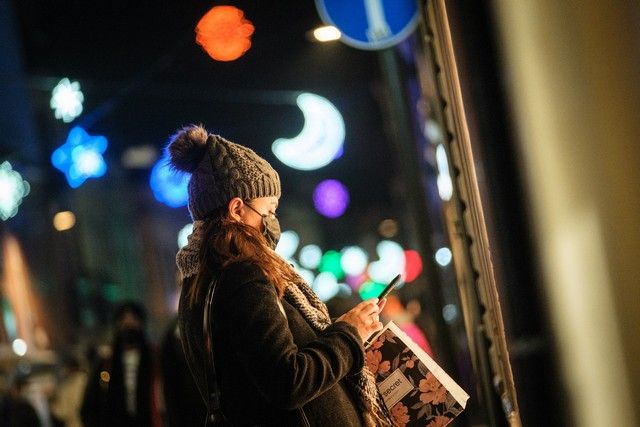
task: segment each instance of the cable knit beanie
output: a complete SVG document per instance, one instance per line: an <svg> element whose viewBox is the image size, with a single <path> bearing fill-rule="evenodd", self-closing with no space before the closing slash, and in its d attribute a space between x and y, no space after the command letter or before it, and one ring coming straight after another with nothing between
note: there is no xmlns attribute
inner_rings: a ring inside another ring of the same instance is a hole
<svg viewBox="0 0 640 427"><path fill-rule="evenodd" d="M167 148L170 158L171 167L191 174L188 186L188 207L193 220L203 220L218 208L225 206L233 197L239 197L245 200L271 196L280 197L281 189L279 176L269 163L250 149L227 140L217 135L209 134L202 126L192 125L183 128L173 135Z"/></svg>

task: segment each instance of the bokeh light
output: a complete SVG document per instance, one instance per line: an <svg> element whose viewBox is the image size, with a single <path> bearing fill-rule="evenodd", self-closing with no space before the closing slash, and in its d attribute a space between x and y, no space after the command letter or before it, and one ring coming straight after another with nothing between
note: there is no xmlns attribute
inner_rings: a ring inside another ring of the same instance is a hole
<svg viewBox="0 0 640 427"><path fill-rule="evenodd" d="M301 93L296 100L297 104L304 116L304 123L303 128L299 134L292 138L279 138L272 143L272 151L279 160L289 167L300 170L314 170L325 166L340 155L345 137L345 128L342 116L336 107L326 98L310 93Z"/></svg>
<svg viewBox="0 0 640 427"><path fill-rule="evenodd" d="M458 315L458 311L457 307L453 304L448 304L444 306L442 310L442 314L444 319L447 323L452 323L457 319Z"/></svg>
<svg viewBox="0 0 640 427"><path fill-rule="evenodd" d="M74 226L76 222L76 218L74 213L70 211L62 211L55 214L53 218L53 222L54 228L58 231L65 231L70 229Z"/></svg>
<svg viewBox="0 0 640 427"><path fill-rule="evenodd" d="M318 268L319 272L329 272L333 274L335 278L339 280L344 277L344 272L341 266L341 254L334 250L329 250L323 254Z"/></svg>
<svg viewBox="0 0 640 427"><path fill-rule="evenodd" d="M8 161L4 161L0 166L0 218L4 221L16 215L19 207L22 202L23 198L29 194L30 188L29 183L23 179L20 173L12 169L12 165Z"/></svg>
<svg viewBox="0 0 640 427"><path fill-rule="evenodd" d="M312 287L313 289L322 301L326 301L330 299L336 295L340 289L336 277L330 272L322 272L314 279Z"/></svg>
<svg viewBox="0 0 640 427"><path fill-rule="evenodd" d="M70 130L65 143L53 152L51 158L52 164L58 169L64 173L70 186L76 188L83 184L89 178L98 178L104 175L107 169L103 156L107 148L108 142L104 136L94 135L96 136L89 135L82 127L75 127Z"/></svg>
<svg viewBox="0 0 640 427"><path fill-rule="evenodd" d="M444 267L445 266L449 265L452 259L452 253L450 249L446 247L442 247L437 250L435 254L435 259L438 264Z"/></svg>
<svg viewBox="0 0 640 427"><path fill-rule="evenodd" d="M191 234L193 230L193 223L189 223L182 227L182 229L178 232L177 243L179 248L182 248L187 245L188 241L188 238Z"/></svg>
<svg viewBox="0 0 640 427"><path fill-rule="evenodd" d="M314 206L319 213L329 218L336 218L344 214L349 203L349 194L347 189L339 180L329 179L321 182L314 190L313 195Z"/></svg>
<svg viewBox="0 0 640 427"><path fill-rule="evenodd" d="M281 233L281 236L275 250L280 256L286 259L292 258L296 251L298 247L300 240L298 234L292 230L288 230Z"/></svg>
<svg viewBox="0 0 640 427"><path fill-rule="evenodd" d="M385 284L373 281L366 281L360 286L359 293L360 297L364 300L372 298L377 298L385 288Z"/></svg>
<svg viewBox="0 0 640 427"><path fill-rule="evenodd" d="M369 264L367 271L371 279L377 282L384 283L390 282L396 275L404 272L405 266L405 257L403 248L396 242L388 240L382 240L376 247L379 260Z"/></svg>
<svg viewBox="0 0 640 427"><path fill-rule="evenodd" d="M149 183L155 198L160 202L165 204L170 207L174 208L186 206L188 201L188 184L190 175L170 168L168 156L165 154L154 166L151 171Z"/></svg>
<svg viewBox="0 0 640 427"><path fill-rule="evenodd" d="M341 36L340 30L334 26L328 25L326 26L322 26L317 28L313 30L313 35L316 40L320 42L327 42L332 41L339 40Z"/></svg>
<svg viewBox="0 0 640 427"><path fill-rule="evenodd" d="M365 251L361 247L355 246L351 246L344 248L341 252L342 255L341 260L341 267L346 274L352 276L359 276L365 271L368 263L368 257Z"/></svg>
<svg viewBox="0 0 640 427"><path fill-rule="evenodd" d="M218 61L232 61L242 56L251 46L251 37L255 29L252 23L244 17L244 12L236 7L226 5L224 6L216 6L212 8L201 18L196 27L196 42L214 59Z"/></svg>
<svg viewBox="0 0 640 427"><path fill-rule="evenodd" d="M62 119L66 124L72 121L82 113L83 107L84 95L80 89L80 85L77 81L71 82L68 78L64 78L53 88L49 106L54 110L54 114L57 119Z"/></svg>
<svg viewBox="0 0 640 427"><path fill-rule="evenodd" d="M395 237L397 235L399 228L397 221L393 219L386 219L381 221L378 227L378 231L381 236L387 239Z"/></svg>
<svg viewBox="0 0 640 427"><path fill-rule="evenodd" d="M440 197L445 201L449 201L453 194L453 185L449 169L449 166L444 146L440 143L436 148L436 157L438 170L437 185Z"/></svg>
<svg viewBox="0 0 640 427"><path fill-rule="evenodd" d="M305 246L300 250L299 257L300 264L304 267L309 269L313 269L317 268L320 263L322 256L322 251L320 247L314 244L310 244Z"/></svg>
<svg viewBox="0 0 640 427"><path fill-rule="evenodd" d="M19 339L15 339L12 343L12 349L15 354L21 357L25 355L27 351L27 344L23 339L17 338Z"/></svg>
<svg viewBox="0 0 640 427"><path fill-rule="evenodd" d="M302 268L297 268L296 270L305 281L309 284L313 284L316 277L316 275L310 270Z"/></svg>
<svg viewBox="0 0 640 427"><path fill-rule="evenodd" d="M413 249L404 251L405 260L404 281L408 283L413 281L419 276L422 271L423 267L422 260L419 253Z"/></svg>

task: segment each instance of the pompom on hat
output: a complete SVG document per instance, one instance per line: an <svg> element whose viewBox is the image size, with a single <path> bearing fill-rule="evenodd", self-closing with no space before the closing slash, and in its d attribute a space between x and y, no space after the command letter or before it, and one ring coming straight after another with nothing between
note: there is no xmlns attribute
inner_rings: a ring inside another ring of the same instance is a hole
<svg viewBox="0 0 640 427"><path fill-rule="evenodd" d="M220 136L208 133L201 125L190 125L179 130L171 139L167 148L171 166L175 169L192 174L188 186L188 207L193 220L204 220L216 210L227 205L232 198L239 197L245 200L272 196L280 198L281 188L279 175L267 161L248 148L227 140Z"/></svg>

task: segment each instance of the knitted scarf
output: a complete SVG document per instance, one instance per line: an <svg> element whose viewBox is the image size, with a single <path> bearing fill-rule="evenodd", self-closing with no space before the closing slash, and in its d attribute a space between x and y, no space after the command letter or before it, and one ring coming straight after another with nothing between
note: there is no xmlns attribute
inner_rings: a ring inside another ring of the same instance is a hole
<svg viewBox="0 0 640 427"><path fill-rule="evenodd" d="M346 385L354 398L361 413L366 427L385 427L393 425L388 411L376 386L374 376L365 365L360 372L348 375L345 379ZM297 274L297 281L287 286L284 297L291 305L298 309L305 319L320 333L332 323L327 308L302 277ZM176 261L183 278L189 277L199 272L199 249L203 239L204 231L204 221L194 221L194 227L192 232L189 236L187 245L178 252Z"/></svg>
<svg viewBox="0 0 640 427"><path fill-rule="evenodd" d="M345 379L347 386L355 400L364 420L365 426L370 427L384 427L393 425L388 411L377 388L374 376L365 364L359 373L348 375ZM326 306L313 291L303 278L298 275L298 281L286 287L284 298L301 312L303 316L316 330L321 332L332 323Z"/></svg>

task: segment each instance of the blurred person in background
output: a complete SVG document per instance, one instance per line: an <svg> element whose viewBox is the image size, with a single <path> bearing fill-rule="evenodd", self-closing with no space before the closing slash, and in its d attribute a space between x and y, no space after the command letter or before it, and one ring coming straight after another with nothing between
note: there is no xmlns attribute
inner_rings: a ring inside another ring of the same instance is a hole
<svg viewBox="0 0 640 427"><path fill-rule="evenodd" d="M99 356L89 376L81 412L83 424L87 427L102 426L135 427L160 426L155 368L150 346L144 330L146 317L145 309L138 302L126 301L119 306L115 315L115 334L111 354Z"/></svg>
<svg viewBox="0 0 640 427"><path fill-rule="evenodd" d="M210 424L229 422L235 425L338 426L391 426L389 416L370 372L365 368L363 342L382 327L379 318L380 306L375 299L362 302L332 323L326 307L303 279L274 250L280 235L280 227L276 216L281 190L279 176L269 163L250 149L209 133L201 126L189 126L175 134L168 146L172 167L190 173L188 206L194 221L194 228L186 246L178 253L177 263L183 278L179 307L179 322L188 363L208 408Z"/></svg>
<svg viewBox="0 0 640 427"><path fill-rule="evenodd" d="M6 390L2 389L7 387L0 383L0 425L3 427L41 427L42 423L34 407L29 400L24 397L24 389L28 383L27 378L20 375L15 375L13 379L8 382L12 385Z"/></svg>
<svg viewBox="0 0 640 427"><path fill-rule="evenodd" d="M160 347L160 361L162 385L166 418L166 424L170 427L195 426L201 426L206 417L206 407L200 395L195 382L189 370L182 346L181 336L176 316L169 324L162 339Z"/></svg>
<svg viewBox="0 0 640 427"><path fill-rule="evenodd" d="M52 422L54 426L74 427L83 427L80 413L83 401L88 375L77 357L70 355L63 358L62 377L59 383L49 406L51 414Z"/></svg>

